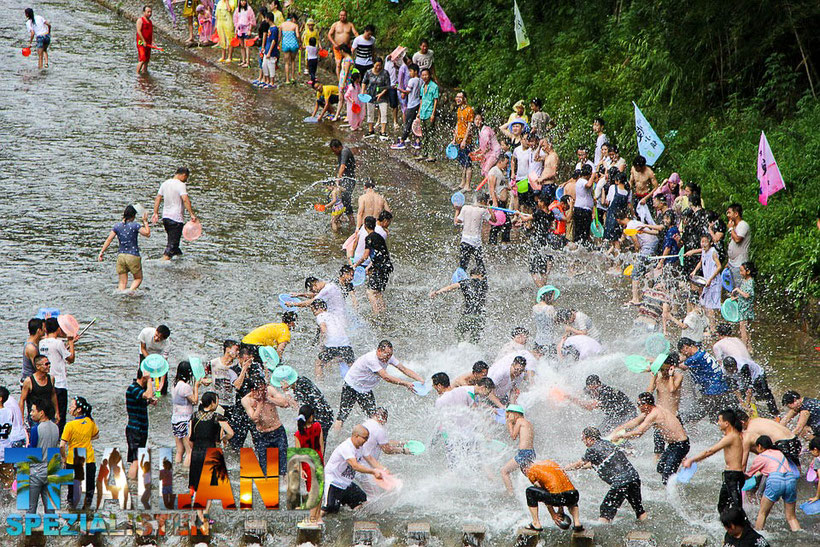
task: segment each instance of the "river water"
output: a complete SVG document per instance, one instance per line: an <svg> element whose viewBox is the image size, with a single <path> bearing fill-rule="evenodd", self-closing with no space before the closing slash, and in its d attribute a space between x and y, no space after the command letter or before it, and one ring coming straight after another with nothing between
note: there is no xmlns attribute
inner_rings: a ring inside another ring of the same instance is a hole
<svg viewBox="0 0 820 547"><path fill-rule="evenodd" d="M48 1L36 6L54 25L50 70L39 72L34 60L20 57L24 2L9 0L0 27L0 87L0 182L0 274L5 299L0 320L0 385L16 385L26 322L41 307L57 307L85 322L97 316L98 322L78 346L76 363L69 367L69 392L89 398L101 430L98 446L124 446L124 393L134 370L140 328L165 323L172 329L172 364L192 354L213 359L223 338L236 338L279 315L276 294L299 289L306 274L330 279L341 264L339 246L346 236L329 233L327 218L312 211L320 192L311 189L296 201L287 199L330 173L336 159L327 147L330 129L300 123L306 113L275 98L284 91L262 92L172 46L152 59L150 77L136 78L131 24L92 2ZM489 322L481 345L455 345L453 329L462 302L455 292L430 302L428 291L447 284L455 264L459 231L453 228L447 191L441 184L354 142L362 175L374 177L396 213L389 240L397 267L386 296L391 312L374 322L362 292L352 337L357 355L370 350L381 337L393 339L397 358L427 377L440 370L456 375L480 358L491 362L513 325L527 325L534 293L520 248L489 254ZM649 380L625 372L619 357L639 350L647 333L635 332L619 303L626 299L625 283L606 274L597 255L577 255L561 261L550 282L562 288L561 305L585 310L602 329L608 355L579 364L540 363L538 384L522 398L535 425L538 456L570 462L584 453L579 430L600 419L579 409L549 404L546 395L554 385L580 390L586 375L593 372L635 397ZM454 544L462 523L486 523L493 544L508 545L514 528L525 523L524 477L516 476L516 499L505 499L499 477L488 480L484 467L495 469L502 463L490 457L450 471L440 450L434 447L420 457L386 457L382 460L404 479L404 488L355 517L379 521L384 532L401 536L405 523L427 519L443 545ZM95 261L99 248L126 204L140 203L148 207L160 183L182 164L192 168L189 193L206 235L183 248L185 255L171 264L159 262L166 235L158 226L142 245L145 280L137 296L116 293L113 251L102 264ZM660 544L669 545L689 534L723 535L715 510L721 465L720 455L705 462L689 487L663 489L655 471L648 434L632 459L642 476L644 499L652 519L639 527L653 532ZM792 386L813 395L820 387L812 342L774 312L765 313L755 341L759 357L770 366L776 394ZM376 389L377 400L390 408L390 438L432 441L433 393L424 400L384 384ZM312 315L302 312L286 359L311 376L314 356ZM591 523L607 487L591 470L571 475L581 493L581 517ZM151 411L151 447L172 446L169 399ZM613 526L594 526L599 544L615 544L636 526L626 505ZM779 509L769 521L769 537L781 544L816 545L817 535L788 535ZM329 518L325 542L349 545L353 514ZM239 515L218 512L214 544L235 543ZM704 422L690 429L694 454L718 439L717 428ZM332 372L319 385L337 407L341 380ZM549 528L548 544L568 541L568 536ZM283 421L292 432L296 413L282 411ZM285 545L293 538L279 534L272 544ZM347 426L363 419L356 409ZM804 525L817 532L817 524L803 517ZM503 440L501 427L487 433ZM178 491L187 475L178 470ZM330 449L343 439L332 434Z"/></svg>

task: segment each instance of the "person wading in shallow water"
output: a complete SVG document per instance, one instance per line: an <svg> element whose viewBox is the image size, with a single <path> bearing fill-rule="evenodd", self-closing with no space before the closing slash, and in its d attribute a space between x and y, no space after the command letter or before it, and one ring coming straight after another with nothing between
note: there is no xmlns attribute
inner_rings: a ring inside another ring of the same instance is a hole
<svg viewBox="0 0 820 547"><path fill-rule="evenodd" d="M136 72L139 74L147 73L147 67L150 60L153 41L153 24L151 20L152 12L152 8L146 5L143 9L142 17L137 20L136 27L136 33L138 60Z"/></svg>

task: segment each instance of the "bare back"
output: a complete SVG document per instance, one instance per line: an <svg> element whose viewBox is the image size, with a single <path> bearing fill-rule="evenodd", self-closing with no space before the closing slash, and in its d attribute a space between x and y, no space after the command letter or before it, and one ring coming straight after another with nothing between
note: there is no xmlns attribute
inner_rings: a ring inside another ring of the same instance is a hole
<svg viewBox="0 0 820 547"><path fill-rule="evenodd" d="M755 418L750 418L744 431L744 444L750 448L761 435L766 435L770 437L773 443L782 440L791 439L795 437L794 433L783 425L771 419L757 417Z"/></svg>
<svg viewBox="0 0 820 547"><path fill-rule="evenodd" d="M374 191L368 191L359 197L358 204L361 216L364 218L371 216L378 219L379 214L383 211L388 210L389 212L389 207L385 199L381 195Z"/></svg>

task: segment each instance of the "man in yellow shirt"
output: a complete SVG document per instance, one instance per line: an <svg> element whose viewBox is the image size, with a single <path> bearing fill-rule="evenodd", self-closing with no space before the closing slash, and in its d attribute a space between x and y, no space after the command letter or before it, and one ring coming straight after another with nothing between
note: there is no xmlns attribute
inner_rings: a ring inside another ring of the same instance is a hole
<svg viewBox="0 0 820 547"><path fill-rule="evenodd" d="M316 100L314 109L312 116L316 117L319 121L324 117L332 105L334 106L338 104L339 98L339 90L338 86L332 85L323 85L319 82L315 82L313 86L316 91ZM317 116L317 113L320 107L322 107L321 113Z"/></svg>
<svg viewBox="0 0 820 547"><path fill-rule="evenodd" d="M295 328L296 322L298 316L296 312L289 311L282 314L282 323L270 323L257 327L245 336L242 340L243 344L259 346L271 346L275 347L281 359L285 348L291 339L291 329Z"/></svg>
<svg viewBox="0 0 820 547"><path fill-rule="evenodd" d="M75 418L66 424L61 437L60 449L67 468L74 468L74 486L69 489L67 500L73 509L80 503L80 485L84 477L86 485L84 509L91 507L91 502L95 491L96 467L94 450L91 441L99 438L99 430L91 416L92 407L84 397L76 397L70 402L69 413ZM75 448L85 449L85 457L75 454Z"/></svg>

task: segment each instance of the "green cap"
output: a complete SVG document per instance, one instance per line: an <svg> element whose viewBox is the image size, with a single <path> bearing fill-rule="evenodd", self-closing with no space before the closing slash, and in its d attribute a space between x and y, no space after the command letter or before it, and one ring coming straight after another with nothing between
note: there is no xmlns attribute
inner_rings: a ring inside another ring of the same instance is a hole
<svg viewBox="0 0 820 547"><path fill-rule="evenodd" d="M515 404L511 404L506 407L506 411L509 412L513 412L521 414L523 417L524 413L524 408L520 405Z"/></svg>
<svg viewBox="0 0 820 547"><path fill-rule="evenodd" d="M273 385L275 380L277 386L281 384L284 380L288 385L292 385L298 378L298 372L293 368L286 365L281 365L273 370L271 374L271 384Z"/></svg>

